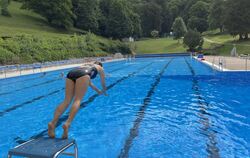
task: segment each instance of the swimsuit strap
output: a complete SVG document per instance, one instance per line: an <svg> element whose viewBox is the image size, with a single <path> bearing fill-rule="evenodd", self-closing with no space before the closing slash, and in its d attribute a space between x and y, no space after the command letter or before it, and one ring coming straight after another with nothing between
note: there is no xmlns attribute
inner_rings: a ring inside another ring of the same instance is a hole
<svg viewBox="0 0 250 158"><path fill-rule="evenodd" d="M91 79L93 79L97 76L98 72L98 71L94 65L91 69L90 75L89 73Z"/></svg>

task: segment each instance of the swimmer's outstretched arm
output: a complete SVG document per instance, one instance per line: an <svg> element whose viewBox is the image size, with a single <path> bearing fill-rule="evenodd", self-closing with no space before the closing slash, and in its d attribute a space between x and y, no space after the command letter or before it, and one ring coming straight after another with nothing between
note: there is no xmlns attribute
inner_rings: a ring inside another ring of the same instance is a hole
<svg viewBox="0 0 250 158"><path fill-rule="evenodd" d="M89 85L89 86L99 94L99 95L102 94L102 91L97 88L91 81Z"/></svg>

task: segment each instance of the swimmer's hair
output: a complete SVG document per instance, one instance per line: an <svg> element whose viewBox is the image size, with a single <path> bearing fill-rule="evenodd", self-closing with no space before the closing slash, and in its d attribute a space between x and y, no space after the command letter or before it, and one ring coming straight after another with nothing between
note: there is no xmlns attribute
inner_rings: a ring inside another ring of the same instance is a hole
<svg viewBox="0 0 250 158"><path fill-rule="evenodd" d="M103 67L103 64L101 62L97 61L95 61L94 64L98 65L102 67Z"/></svg>

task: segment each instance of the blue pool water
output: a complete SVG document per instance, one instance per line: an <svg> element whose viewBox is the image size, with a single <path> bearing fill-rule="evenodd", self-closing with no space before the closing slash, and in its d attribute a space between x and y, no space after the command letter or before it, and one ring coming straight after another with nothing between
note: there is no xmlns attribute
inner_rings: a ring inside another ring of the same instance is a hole
<svg viewBox="0 0 250 158"><path fill-rule="evenodd" d="M231 158L235 157L244 158L250 157L250 78L250 73L220 73L213 70L209 67L189 57L176 57L174 58L160 58L140 59L130 62L122 61L103 64L107 75L108 96L97 96L93 90L89 89L87 94L76 117L71 126L69 136L77 140L80 158L111 158L116 157L149 158L169 157L180 158L201 158L205 157L218 158ZM40 74L19 77L15 78L0 80L0 157L6 157L9 149L32 138L36 138L47 135L47 123L52 119L55 108L64 99L64 88L65 80L59 77L60 72L66 73L70 70L61 70L47 73L44 77ZM62 133L61 125L68 117L68 111L61 117L55 134L60 137ZM100 78L93 81L99 87Z"/></svg>

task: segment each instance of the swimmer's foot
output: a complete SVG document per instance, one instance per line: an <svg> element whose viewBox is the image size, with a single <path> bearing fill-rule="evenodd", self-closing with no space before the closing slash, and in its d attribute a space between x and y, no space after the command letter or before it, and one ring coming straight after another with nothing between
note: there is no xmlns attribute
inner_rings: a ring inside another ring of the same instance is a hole
<svg viewBox="0 0 250 158"><path fill-rule="evenodd" d="M48 136L51 138L55 138L55 126L51 121L48 125Z"/></svg>
<svg viewBox="0 0 250 158"><path fill-rule="evenodd" d="M67 139L68 137L68 131L70 124L65 123L63 126L63 130L64 130L62 137L62 139Z"/></svg>

